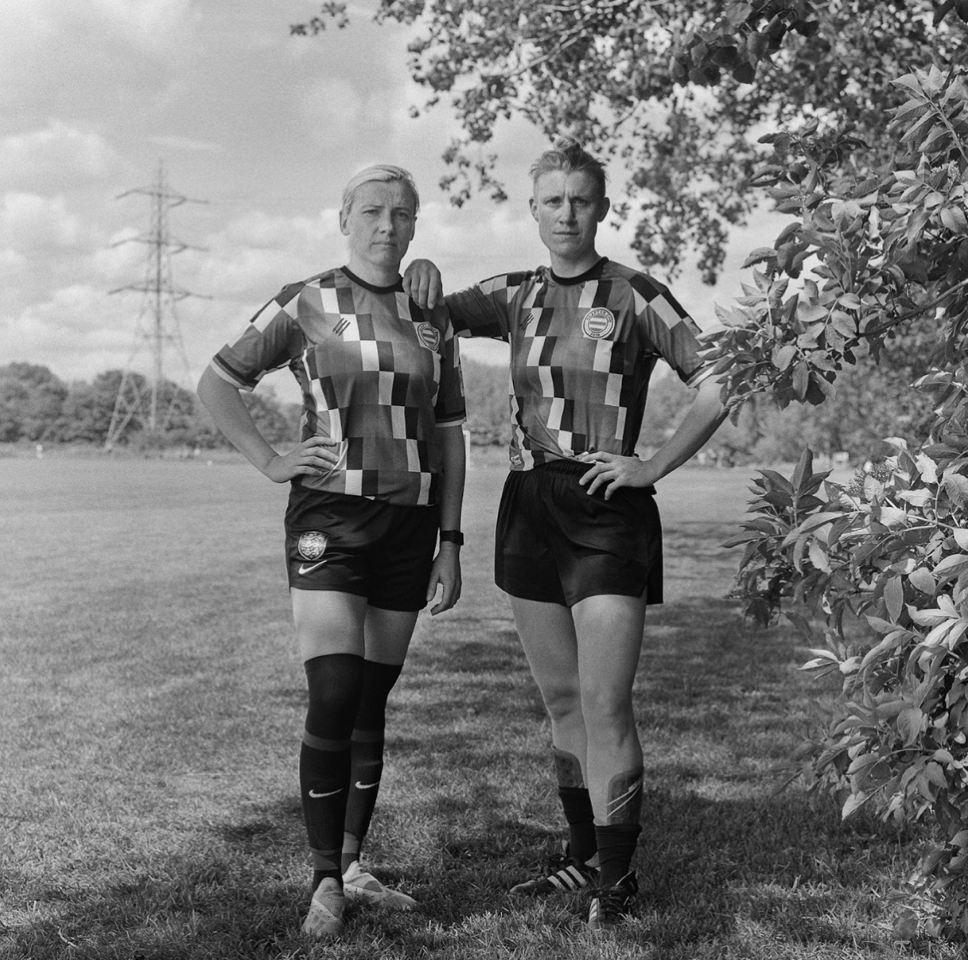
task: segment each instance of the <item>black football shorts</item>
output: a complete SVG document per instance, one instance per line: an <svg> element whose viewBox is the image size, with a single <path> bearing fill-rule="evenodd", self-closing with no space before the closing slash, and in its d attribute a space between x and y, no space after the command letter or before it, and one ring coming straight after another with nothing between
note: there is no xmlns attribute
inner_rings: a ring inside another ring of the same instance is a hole
<svg viewBox="0 0 968 960"><path fill-rule="evenodd" d="M508 475L499 509L495 544L495 581L502 590L515 597L570 606L593 595L644 596L648 604L662 603L662 549L661 526L653 488L620 488L606 501L601 488L592 495L578 481L591 465L571 460L556 460L525 471L513 471Z"/></svg>
<svg viewBox="0 0 968 960"><path fill-rule="evenodd" d="M419 610L426 606L426 592L430 577L439 524L439 507L399 505L360 496L329 493L306 488L297 479L292 482L285 522L288 577L290 588L343 592L366 597L370 605L383 609L401 611Z"/></svg>

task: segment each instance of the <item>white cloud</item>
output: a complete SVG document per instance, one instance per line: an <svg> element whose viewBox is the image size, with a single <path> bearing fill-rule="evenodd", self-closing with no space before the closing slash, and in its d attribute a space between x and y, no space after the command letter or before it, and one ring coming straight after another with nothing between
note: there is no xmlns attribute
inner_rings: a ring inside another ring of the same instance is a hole
<svg viewBox="0 0 968 960"><path fill-rule="evenodd" d="M16 275L22 273L28 262L27 258L22 254L17 251L10 249L2 249L0 252L0 270L8 282Z"/></svg>
<svg viewBox="0 0 968 960"><path fill-rule="evenodd" d="M284 217L269 215L260 210L245 214L230 223L221 235L209 239L211 244L221 243L267 249L303 248L307 246L318 247L326 241L340 235L338 223L338 211L334 208L322 210L318 217Z"/></svg>
<svg viewBox="0 0 968 960"><path fill-rule="evenodd" d="M103 293L116 289L139 283L144 277L149 269L149 260L151 248L139 241L140 234L129 228L117 233L107 242L96 247L85 261L85 267L89 279L101 281L99 286Z"/></svg>
<svg viewBox="0 0 968 960"><path fill-rule="evenodd" d="M82 4L76 5L76 15L80 19L93 21L98 27L109 30L124 42L143 49L155 51L162 49L169 41L174 30L181 25L192 5L191 0L87 0Z"/></svg>
<svg viewBox="0 0 968 960"><path fill-rule="evenodd" d="M75 285L54 291L48 299L31 304L18 316L7 318L4 340L8 347L6 352L11 360L22 359L45 364L64 379L88 379L110 365L124 365L123 356L130 344L130 334L124 335L121 319L125 311L124 305L110 302L103 291L86 285Z"/></svg>
<svg viewBox="0 0 968 960"><path fill-rule="evenodd" d="M333 145L345 142L348 138L360 136L362 126L371 136L387 129L387 122L390 112L385 97L374 97L366 98L357 85L341 78L331 78L315 83L301 95L297 107L304 124L304 130L318 146L332 149Z"/></svg>
<svg viewBox="0 0 968 960"><path fill-rule="evenodd" d="M73 214L68 212L63 196L47 197L32 193L12 192L4 195L0 203L0 244L16 251L27 253L37 253L47 250L84 248L90 243L90 233Z"/></svg>
<svg viewBox="0 0 968 960"><path fill-rule="evenodd" d="M224 152L224 146L216 142L175 135L165 135L148 137L147 141L163 148L178 151L185 151L197 153L217 153Z"/></svg>
<svg viewBox="0 0 968 960"><path fill-rule="evenodd" d="M263 303L275 294L283 284L302 279L345 261L345 242L339 230L336 209L323 209L318 216L278 217L255 210L227 224L224 230L209 236L204 243L207 251L180 259L185 267L184 277L191 275L194 290L233 304L233 311L237 311L239 303Z"/></svg>
<svg viewBox="0 0 968 960"><path fill-rule="evenodd" d="M121 168L121 160L101 135L53 119L43 128L7 136L0 140L0 185L6 189L37 190L52 191L102 180Z"/></svg>

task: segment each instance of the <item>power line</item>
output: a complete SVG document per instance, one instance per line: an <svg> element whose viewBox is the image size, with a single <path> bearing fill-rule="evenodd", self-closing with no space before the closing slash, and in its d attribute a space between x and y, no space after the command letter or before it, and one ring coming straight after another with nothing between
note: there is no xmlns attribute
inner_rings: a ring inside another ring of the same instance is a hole
<svg viewBox="0 0 968 960"><path fill-rule="evenodd" d="M186 381L190 379L190 370L175 303L195 294L176 285L172 278L171 257L190 249L200 250L172 237L169 230L169 210L185 203L207 203L172 192L168 186L163 161L159 161L155 183L150 187L135 188L119 195L116 200L137 194L148 196L151 202L150 226L148 234L115 243L115 247L132 241L148 246L144 281L111 290L111 294L132 291L143 293L142 303L135 327L134 344L120 383L105 444L109 451L122 436L133 420L150 436L165 432L177 407L177 392L169 389L166 403L164 374L166 357L173 352L182 363ZM146 378L134 370L135 362L146 350L150 358L150 375Z"/></svg>

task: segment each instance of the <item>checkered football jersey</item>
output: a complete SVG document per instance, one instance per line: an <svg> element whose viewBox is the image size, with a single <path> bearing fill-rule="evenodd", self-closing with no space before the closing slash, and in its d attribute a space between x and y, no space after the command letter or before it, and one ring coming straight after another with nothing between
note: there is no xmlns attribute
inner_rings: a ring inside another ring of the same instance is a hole
<svg viewBox="0 0 968 960"><path fill-rule="evenodd" d="M597 451L632 456L642 425L650 377L659 358L665 359L685 383L696 386L707 373L698 354L698 327L665 286L644 274L603 258L585 274L574 278L559 278L548 268L499 275L445 298L455 330L462 336L491 336L510 343L511 469L523 471L552 460Z"/></svg>
<svg viewBox="0 0 968 960"><path fill-rule="evenodd" d="M303 400L301 440L321 435L343 442L340 464L324 476L300 477L303 485L326 492L357 495L404 505L434 504L440 463L435 436L436 425L459 426L466 417L457 342L445 310L423 311L403 292L400 282L386 289L367 284L342 267L287 286L256 314L237 339L223 347L211 361L215 372L242 390L251 391L266 373L288 365L299 384Z"/></svg>

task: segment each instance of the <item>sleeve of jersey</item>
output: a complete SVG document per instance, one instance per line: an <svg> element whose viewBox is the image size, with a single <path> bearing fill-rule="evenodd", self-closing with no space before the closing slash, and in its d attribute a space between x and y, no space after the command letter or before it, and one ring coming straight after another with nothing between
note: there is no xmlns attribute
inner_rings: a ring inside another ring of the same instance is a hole
<svg viewBox="0 0 968 960"><path fill-rule="evenodd" d="M265 374L285 366L302 352L302 336L296 317L299 294L305 284L297 283L286 287L254 316L235 340L228 343L212 358L211 367L217 374L243 391L252 391Z"/></svg>
<svg viewBox="0 0 968 960"><path fill-rule="evenodd" d="M458 341L446 310L440 310L445 322L440 327L444 332L441 353L440 380L435 408L435 418L438 426L462 425L466 419L465 399L459 355Z"/></svg>
<svg viewBox="0 0 968 960"><path fill-rule="evenodd" d="M667 287L640 274L630 281L634 294L637 322L644 327L645 338L651 342L662 357L688 386L695 387L711 373L712 366L705 363L699 354L702 345L699 340L700 328L672 294Z"/></svg>
<svg viewBox="0 0 968 960"><path fill-rule="evenodd" d="M458 335L466 337L489 337L508 340L509 320L512 302L528 274L502 274L483 281L461 291L448 295L445 299L454 329Z"/></svg>

